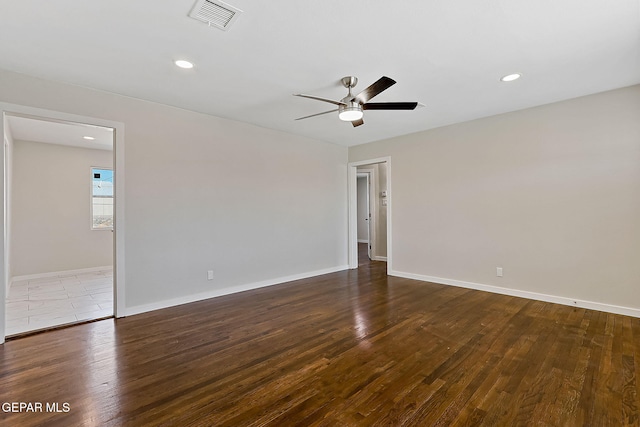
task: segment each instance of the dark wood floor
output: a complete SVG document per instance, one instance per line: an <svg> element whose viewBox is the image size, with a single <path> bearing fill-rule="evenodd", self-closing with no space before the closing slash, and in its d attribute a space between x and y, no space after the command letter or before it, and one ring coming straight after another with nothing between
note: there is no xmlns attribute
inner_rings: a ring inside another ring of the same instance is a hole
<svg viewBox="0 0 640 427"><path fill-rule="evenodd" d="M640 319L386 276L384 262L363 262L361 268L116 320L106 320L8 341L0 350L0 403L11 402L38 402L59 404L60 412L0 413L0 425L7 426L364 426L537 425L554 426L638 426L640 350Z"/></svg>

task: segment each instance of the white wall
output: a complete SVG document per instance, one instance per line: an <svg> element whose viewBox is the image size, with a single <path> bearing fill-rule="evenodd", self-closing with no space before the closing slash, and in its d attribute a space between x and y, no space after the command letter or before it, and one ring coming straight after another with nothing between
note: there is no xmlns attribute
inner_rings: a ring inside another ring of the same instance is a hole
<svg viewBox="0 0 640 427"><path fill-rule="evenodd" d="M391 156L393 167L393 273L464 286L488 285L494 290L533 296L542 294L559 297L564 302L581 304L585 301L640 310L640 295L638 291L640 242L640 86L625 88L350 148L350 162ZM496 277L497 266L504 268L504 277Z"/></svg>
<svg viewBox="0 0 640 427"><path fill-rule="evenodd" d="M112 265L113 261L112 232L107 230L91 230L91 167L103 167L112 168L113 158L111 151L99 150L16 140L14 144L13 159L14 168L12 190L14 195L11 210L11 267L13 276L29 275Z"/></svg>
<svg viewBox="0 0 640 427"><path fill-rule="evenodd" d="M346 173L347 148L255 126L108 93L38 79L0 70L0 101L116 121L124 123L125 137L126 307L132 312L187 300L194 296L204 296L293 276L347 267ZM207 270L214 270L214 280L207 282Z"/></svg>

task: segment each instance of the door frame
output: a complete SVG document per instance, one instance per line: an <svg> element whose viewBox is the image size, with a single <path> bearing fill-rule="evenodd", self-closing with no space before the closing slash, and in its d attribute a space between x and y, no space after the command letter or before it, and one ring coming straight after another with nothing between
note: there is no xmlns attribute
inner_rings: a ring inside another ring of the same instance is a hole
<svg viewBox="0 0 640 427"><path fill-rule="evenodd" d="M387 266L387 272L392 271L392 194L392 181L391 156L348 163L348 231L348 264L350 269L358 268L357 224L357 167L364 166L382 163L385 163L387 167Z"/></svg>
<svg viewBox="0 0 640 427"><path fill-rule="evenodd" d="M125 218L124 214L125 210L124 202L125 174L124 123L78 115L14 104L0 102L0 132L3 136L4 142L5 128L5 115L12 115L55 121L79 123L110 128L114 129L113 164L115 182L114 195L113 259L114 277L114 316L117 318L125 316ZM6 188L5 151L3 142L3 148L0 152L0 181L3 190L2 205L0 212L0 227L3 243L0 247L0 276L2 283L0 287L0 344L5 343L6 304L8 256L7 251L8 243L6 237L7 226L5 214L6 204Z"/></svg>

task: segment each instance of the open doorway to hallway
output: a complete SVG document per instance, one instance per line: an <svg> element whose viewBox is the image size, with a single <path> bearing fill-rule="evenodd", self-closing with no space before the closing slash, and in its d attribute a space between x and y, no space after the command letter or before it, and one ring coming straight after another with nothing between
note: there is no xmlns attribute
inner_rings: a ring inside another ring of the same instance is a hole
<svg viewBox="0 0 640 427"><path fill-rule="evenodd" d="M5 114L5 215L6 267L5 336L12 336L67 324L114 316L113 244L114 198L114 128L17 115Z"/></svg>
<svg viewBox="0 0 640 427"><path fill-rule="evenodd" d="M357 174L357 231L358 253L359 260L362 256L362 248L364 248L368 259L371 259L371 229L370 225L372 220L372 216L370 208L370 173L366 173L359 170Z"/></svg>
<svg viewBox="0 0 640 427"><path fill-rule="evenodd" d="M390 269L391 255L391 220L391 171L390 158L383 158L367 161L349 163L349 268L358 268L358 247L366 242L367 246L368 257L373 261L387 261L387 269Z"/></svg>

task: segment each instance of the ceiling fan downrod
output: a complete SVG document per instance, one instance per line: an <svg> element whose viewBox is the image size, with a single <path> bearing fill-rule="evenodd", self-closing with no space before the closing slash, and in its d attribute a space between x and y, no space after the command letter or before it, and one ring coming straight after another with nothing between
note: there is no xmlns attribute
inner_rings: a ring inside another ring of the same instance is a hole
<svg viewBox="0 0 640 427"><path fill-rule="evenodd" d="M341 83L348 89L348 95L340 101L345 104L338 106L340 120L353 122L362 119L363 115L362 105L356 100L352 93L351 89L356 86L358 79L354 76L347 76L341 79Z"/></svg>

